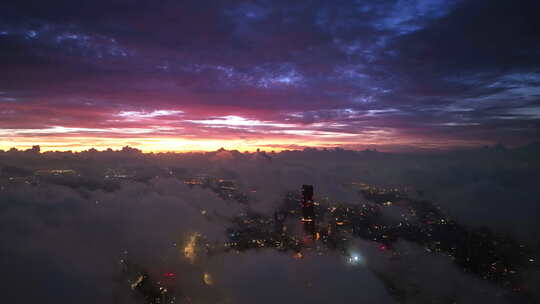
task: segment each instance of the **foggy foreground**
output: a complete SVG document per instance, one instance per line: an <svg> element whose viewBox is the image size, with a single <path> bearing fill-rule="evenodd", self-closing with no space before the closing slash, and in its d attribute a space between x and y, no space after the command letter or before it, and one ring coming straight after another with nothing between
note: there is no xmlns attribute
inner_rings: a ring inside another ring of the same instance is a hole
<svg viewBox="0 0 540 304"><path fill-rule="evenodd" d="M11 303L375 303L539 303L539 215L540 145L530 145L510 150L502 146L462 151L409 154L393 154L370 151L355 152L340 149L244 153L222 150L206 153L168 154L144 154L127 146L121 151L52 152L40 153L38 146L26 151L0 152L0 237L2 302Z"/></svg>

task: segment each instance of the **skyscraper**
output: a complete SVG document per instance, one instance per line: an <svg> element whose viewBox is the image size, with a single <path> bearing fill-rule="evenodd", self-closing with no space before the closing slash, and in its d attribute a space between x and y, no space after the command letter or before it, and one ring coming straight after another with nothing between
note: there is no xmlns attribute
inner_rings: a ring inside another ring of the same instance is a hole
<svg viewBox="0 0 540 304"><path fill-rule="evenodd" d="M310 222L314 220L315 215L314 208L313 195L314 191L312 185L303 185L302 188L303 201L302 202L302 215L303 213L302 221L306 222Z"/></svg>
<svg viewBox="0 0 540 304"><path fill-rule="evenodd" d="M302 185L302 193L303 197L302 204L302 219L304 231L304 245L311 246L316 238L316 234L315 213L313 197L314 190L312 185Z"/></svg>

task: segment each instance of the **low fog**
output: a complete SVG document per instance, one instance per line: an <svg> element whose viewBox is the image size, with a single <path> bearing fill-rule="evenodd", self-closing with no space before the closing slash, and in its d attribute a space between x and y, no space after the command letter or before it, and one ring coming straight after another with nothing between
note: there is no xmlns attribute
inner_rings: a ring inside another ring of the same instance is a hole
<svg viewBox="0 0 540 304"><path fill-rule="evenodd" d="M215 152L175 154L171 153L145 154L127 147L120 151L50 152L41 153L37 150L0 152L0 244L3 296L6 303L145 303L143 298L137 295L121 275L121 260L136 264L155 277L170 272L175 273L174 282L177 303L334 303L355 302L378 303L512 303L514 298L504 296L504 288L460 269L444 254L428 254L421 246L405 240L398 241L396 248L405 253L398 258L377 249L378 243L353 238L347 250L360 259L354 266L347 262L347 256L337 251L326 255L307 252L301 260L294 259L291 252L280 252L269 248L238 252L220 252L189 259L182 250L195 233L211 245L227 242L227 229L236 216L250 212L272 217L287 193L299 193L302 184L314 185L316 201L362 205L370 202L350 183L362 183L384 187L405 189L411 197L430 201L456 222L472 229L485 229L513 239L538 251L540 228L538 221L540 189L537 184L540 179L540 146L531 145L510 150L502 146L460 151L398 154L369 151L356 152L339 149L249 153L221 150ZM245 200L226 199L211 189L187 184L186 180L201 176L234 181L240 192L245 193ZM537 286L539 272L521 268L526 286ZM385 210L384 216L390 221L398 220L403 210L396 206ZM533 301L540 300L534 291Z"/></svg>

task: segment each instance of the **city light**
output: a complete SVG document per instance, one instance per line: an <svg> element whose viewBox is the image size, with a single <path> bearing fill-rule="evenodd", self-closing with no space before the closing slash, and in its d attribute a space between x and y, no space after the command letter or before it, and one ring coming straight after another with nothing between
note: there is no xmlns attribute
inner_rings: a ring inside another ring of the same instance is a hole
<svg viewBox="0 0 540 304"><path fill-rule="evenodd" d="M355 266L359 265L363 265L365 262L365 258L364 260L363 256L358 253L352 253L348 258L348 263Z"/></svg>
<svg viewBox="0 0 540 304"><path fill-rule="evenodd" d="M196 247L197 243L198 240L201 235L198 233L193 233L189 238L187 243L183 250L184 256L191 262L189 263L194 263L195 260L197 256L197 251Z"/></svg>
<svg viewBox="0 0 540 304"><path fill-rule="evenodd" d="M214 282L213 278L210 273L205 272L203 275L203 280L205 284L210 286L214 284Z"/></svg>

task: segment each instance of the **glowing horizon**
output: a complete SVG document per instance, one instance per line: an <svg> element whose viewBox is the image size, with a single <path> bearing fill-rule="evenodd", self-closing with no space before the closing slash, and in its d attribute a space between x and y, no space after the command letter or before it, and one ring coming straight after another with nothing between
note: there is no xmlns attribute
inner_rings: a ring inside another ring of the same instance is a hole
<svg viewBox="0 0 540 304"><path fill-rule="evenodd" d="M220 139L208 140L200 139L139 137L135 138L95 138L89 137L67 138L62 137L54 139L32 138L25 137L20 139L0 140L0 150L6 151L12 148L20 150L29 149L36 145L40 146L42 152L55 151L68 151L79 152L93 149L104 151L108 149L119 150L126 146L138 149L145 153L176 152L204 152L215 151L221 148L228 150L234 150L252 152L259 150L269 152L273 151L278 152L286 150L301 150L305 148L313 148L324 149L341 148L353 150L375 149L386 152L397 152L405 150L442 150L460 148L480 147L492 143L480 142L445 141L437 143L429 142L404 142L400 144L396 142L387 142L383 144L375 142L367 142L363 144L331 141L309 141L305 139L292 138L286 139L261 140L239 139L234 140Z"/></svg>
<svg viewBox="0 0 540 304"><path fill-rule="evenodd" d="M434 134L416 135L401 129L387 126L389 121L399 121L400 112L393 109L386 109L359 111L346 108L329 111L326 118L322 117L305 121L309 114L297 112L276 113L270 112L257 112L245 115L222 113L215 115L209 115L210 108L186 109L154 108L149 110L111 111L107 109L95 113L76 110L73 115L85 115L89 118L82 123L54 119L55 124L39 124L30 128L0 128L0 149L6 150L10 148L27 149L34 145L40 145L44 151L84 151L92 148L102 150L109 148L116 149L126 146L137 148L145 152L177 152L214 151L220 148L243 151L269 151L296 150L308 147L319 148L330 148L337 147L355 150L374 148L385 151L414 150L478 146L493 143L485 140L446 138ZM36 107L24 107L26 112ZM37 107L41 112L44 108Z"/></svg>
<svg viewBox="0 0 540 304"><path fill-rule="evenodd" d="M463 23L460 4L439 1L430 5L409 3L385 9L369 2L332 3L255 3L248 5L232 2L202 8L200 3L188 1L180 7L173 3L149 3L147 8L182 18L161 18L162 14L149 15L146 9L134 6L126 16L123 11L110 10L110 3L97 1L68 22L55 15L54 5L33 3L31 11L22 4L7 4L11 22L0 22L0 44L2 48L0 84L0 149L27 148L36 144L47 150L76 150L113 148L128 145L147 151L209 151L221 148L244 150L278 150L308 147L339 147L357 150L372 148L387 151L438 149L490 145L501 142L508 146L517 146L540 140L537 130L540 113L538 103L540 74L533 63L537 61L534 43L513 48L511 41L531 42L526 30L514 32L510 40L492 34L493 43L483 45L485 28L477 29L474 18ZM463 24L469 27L470 39L463 40ZM451 20L454 26L439 26L445 20ZM43 12L42 19L33 14Z"/></svg>

